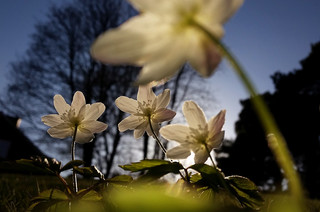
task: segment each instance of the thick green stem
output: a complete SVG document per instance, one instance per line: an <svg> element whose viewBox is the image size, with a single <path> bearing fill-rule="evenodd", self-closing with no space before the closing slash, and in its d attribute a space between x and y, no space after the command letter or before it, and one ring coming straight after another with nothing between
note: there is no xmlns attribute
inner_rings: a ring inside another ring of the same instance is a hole
<svg viewBox="0 0 320 212"><path fill-rule="evenodd" d="M71 147L71 149L72 161L76 160L75 159L75 144L77 129L78 126L76 124L75 128L72 142ZM73 167L72 179L73 185L73 189L76 194L78 192L77 177L76 173L74 168Z"/></svg>
<svg viewBox="0 0 320 212"><path fill-rule="evenodd" d="M279 165L284 172L285 177L289 180L289 188L298 205L302 204L303 198L303 190L301 184L300 179L297 173L294 168L294 164L290 153L288 149L284 138L278 129L278 128L274 119L261 96L257 94L256 89L244 70L240 65L235 58L219 39L217 39L214 35L201 25L197 23L193 25L199 29L209 37L217 46L222 55L228 60L238 76L251 96L252 103L257 114L265 130L266 135L268 139L269 145Z"/></svg>
<svg viewBox="0 0 320 212"><path fill-rule="evenodd" d="M154 130L151 123L151 118L149 115L148 120L149 124L151 132L152 132L153 136L160 147L164 154L166 154L166 150L164 146L162 144L154 131Z"/></svg>

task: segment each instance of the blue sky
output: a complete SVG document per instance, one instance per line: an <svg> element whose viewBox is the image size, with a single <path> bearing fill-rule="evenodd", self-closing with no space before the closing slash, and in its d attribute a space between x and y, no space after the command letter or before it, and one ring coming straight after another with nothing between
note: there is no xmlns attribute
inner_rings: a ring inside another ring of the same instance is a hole
<svg viewBox="0 0 320 212"><path fill-rule="evenodd" d="M223 41L236 56L246 70L260 92L273 91L273 86L270 76L276 71L288 72L300 68L299 61L307 56L310 51L310 45L320 40L320 0L246 0L243 6L238 12L225 26L226 33ZM9 62L14 61L17 57L21 57L28 46L30 39L30 35L34 30L34 23L44 19L47 11L52 3L61 4L67 0L2 0L0 10L0 93L2 93L6 82L5 77L8 71L8 66ZM209 104L213 104L212 111L206 112L208 116L215 114L219 110L225 108L227 112L225 128L227 138L234 138L234 123L237 119L240 108L239 99L247 98L248 96L242 85L228 64L224 62L213 76L206 80L216 101L199 103L200 105Z"/></svg>

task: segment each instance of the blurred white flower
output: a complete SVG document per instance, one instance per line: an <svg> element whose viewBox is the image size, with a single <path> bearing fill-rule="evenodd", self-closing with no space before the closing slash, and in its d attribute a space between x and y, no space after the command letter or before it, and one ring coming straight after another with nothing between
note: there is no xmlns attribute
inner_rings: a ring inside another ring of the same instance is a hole
<svg viewBox="0 0 320 212"><path fill-rule="evenodd" d="M145 84L151 81L157 81L175 74L184 63L188 61L201 75L206 77L211 75L221 60L221 56L216 46L200 26L220 40L224 33L223 25L237 10L242 4L244 0L158 0L154 1L150 0L129 0L138 11L140 11L140 15L133 17L119 27L108 31L100 36L93 44L91 50L92 57L104 63L119 64L129 64L143 66L143 67L138 79L138 84Z"/></svg>
<svg viewBox="0 0 320 212"><path fill-rule="evenodd" d="M144 134L145 130L149 136L153 136L150 126L150 121L155 134L157 135L160 127L160 123L166 121L170 120L174 117L176 113L172 110L166 109L170 101L170 89L165 89L162 93L157 96L155 94L152 90L151 84L144 86L139 86L137 97L137 100L123 96L118 97L115 102L117 106L121 111L132 114L118 124L119 131L122 132L128 130L134 130L134 138L140 138Z"/></svg>
<svg viewBox="0 0 320 212"><path fill-rule="evenodd" d="M75 133L75 129L77 129L76 134L75 141L80 144L91 142L94 137L93 133L99 133L107 129L107 124L101 122L97 120L102 114L105 110L105 105L99 102L91 105L86 103L85 98L82 92L78 91L74 95L71 105L67 104L64 98L60 95L54 95L54 106L58 114L52 114L44 116L41 119L44 124L52 128L47 129L51 137L58 138L62 139L70 136L73 137Z"/></svg>
<svg viewBox="0 0 320 212"><path fill-rule="evenodd" d="M191 153L190 151L194 152L195 156L194 159L196 163L203 163L207 160L212 149L217 148L221 145L224 137L224 131L221 131L225 121L225 110L221 110L217 115L213 117L207 122L206 118L202 110L195 102L191 101L186 101L183 106L183 113L189 126L178 124L174 124L165 126L160 129L160 133L164 138L168 140L172 140L178 142L180 145L168 150L166 154L168 158L177 159L184 159L188 157Z"/></svg>

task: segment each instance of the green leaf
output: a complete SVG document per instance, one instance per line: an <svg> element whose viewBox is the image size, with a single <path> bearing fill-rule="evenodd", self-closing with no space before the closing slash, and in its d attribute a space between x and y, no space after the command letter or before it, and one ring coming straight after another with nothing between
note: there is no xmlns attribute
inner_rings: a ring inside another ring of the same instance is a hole
<svg viewBox="0 0 320 212"><path fill-rule="evenodd" d="M141 181L145 182L152 181L158 179L163 176L169 173L178 174L179 174L179 170L183 169L183 167L180 163L176 162L171 163L170 161L169 164L165 164L152 167L148 169L147 173L143 175L138 178L138 182L142 182Z"/></svg>
<svg viewBox="0 0 320 212"><path fill-rule="evenodd" d="M127 184L133 181L133 178L131 176L127 175L120 175L106 180L108 181L106 182L117 184Z"/></svg>
<svg viewBox="0 0 320 212"><path fill-rule="evenodd" d="M55 175L55 169L52 169L47 166L37 163L34 161L30 159L19 159L21 160L17 160L14 162L9 162L1 164L1 168L3 168L6 170L15 170L19 172L26 172L34 174L54 175Z"/></svg>
<svg viewBox="0 0 320 212"><path fill-rule="evenodd" d="M256 185L250 180L247 178L240 176L228 176L230 177L226 177L226 181L230 187L230 192L238 199L241 204L247 207L258 210L263 205L264 201L264 200L260 194L258 189Z"/></svg>
<svg viewBox="0 0 320 212"><path fill-rule="evenodd" d="M159 178L169 173L179 174L179 170L183 169L183 167L180 163L176 162L172 162L164 160L152 159L154 160L143 160L139 162L134 163L121 166L120 167L124 169L132 172L147 171L147 173L138 178L138 182L143 181L151 181Z"/></svg>
<svg viewBox="0 0 320 212"><path fill-rule="evenodd" d="M84 164L85 163L81 160L72 160L74 161L70 161L60 169L60 172L62 172L69 169L73 168L75 166L80 166Z"/></svg>
<svg viewBox="0 0 320 212"><path fill-rule="evenodd" d="M128 171L135 172L146 170L151 168L154 167L161 165L171 164L171 162L165 160L161 160L155 159L150 160L146 159L148 160L142 160L139 162L129 164L125 165L120 165L121 168Z"/></svg>
<svg viewBox="0 0 320 212"><path fill-rule="evenodd" d="M49 189L51 190L46 190L42 192L36 197L35 197L31 200L31 204L27 211L50 211L50 209L53 209L59 211L63 211L68 208L68 204L70 200L68 196L63 191L56 189Z"/></svg>
<svg viewBox="0 0 320 212"><path fill-rule="evenodd" d="M80 191L79 190L78 195L81 196L80 200L83 201L98 201L102 199L102 196L97 192L93 190L92 189L88 191L87 189L84 189Z"/></svg>
<svg viewBox="0 0 320 212"><path fill-rule="evenodd" d="M58 189L48 189L50 190L46 190L42 192L36 197L33 198L32 201L35 200L44 200L55 199L64 200L68 200L68 196L62 191Z"/></svg>
<svg viewBox="0 0 320 212"><path fill-rule="evenodd" d="M221 171L221 170L215 167L210 166L205 164L196 164L189 167L188 166L188 170L190 168L195 170L199 172L202 178L200 179L199 180L199 176L195 176L194 175L193 180L196 180L195 183L196 184L200 186L207 186L215 191L217 191L221 188L225 188L225 184L224 175Z"/></svg>
<svg viewBox="0 0 320 212"><path fill-rule="evenodd" d="M91 167L74 167L74 170L79 174L84 175L82 176L93 177L97 177L102 180L104 180L104 176L103 173L94 166L89 166Z"/></svg>

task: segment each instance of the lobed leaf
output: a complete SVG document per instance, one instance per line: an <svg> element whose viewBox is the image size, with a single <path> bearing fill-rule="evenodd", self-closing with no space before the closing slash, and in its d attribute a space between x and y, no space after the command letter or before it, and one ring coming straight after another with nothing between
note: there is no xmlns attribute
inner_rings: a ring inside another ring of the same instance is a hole
<svg viewBox="0 0 320 212"><path fill-rule="evenodd" d="M89 166L91 167L74 167L74 170L79 174L84 175L82 176L93 177L97 177L102 180L104 180L104 176L103 173L94 166Z"/></svg>
<svg viewBox="0 0 320 212"><path fill-rule="evenodd" d="M75 166L80 166L84 164L85 163L81 160L72 160L74 161L70 161L60 169L60 172L62 172L69 169L73 168Z"/></svg>
<svg viewBox="0 0 320 212"><path fill-rule="evenodd" d="M135 172L147 170L154 167L162 165L167 165L172 163L170 162L165 160L153 159L145 159L147 160L142 160L139 162L129 164L125 165L120 165L121 168L128 171Z"/></svg>
<svg viewBox="0 0 320 212"><path fill-rule="evenodd" d="M264 200L260 194L258 189L256 185L250 180L247 178L240 176L230 176L225 178L227 183L228 183L230 192L238 199L241 204L247 207L257 210L263 205L264 201Z"/></svg>

